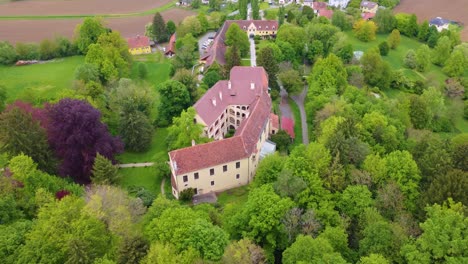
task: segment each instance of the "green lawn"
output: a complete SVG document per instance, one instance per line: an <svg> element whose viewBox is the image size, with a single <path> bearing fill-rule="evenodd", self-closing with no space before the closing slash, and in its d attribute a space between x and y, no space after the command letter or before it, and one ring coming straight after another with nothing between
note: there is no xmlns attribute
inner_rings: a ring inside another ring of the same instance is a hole
<svg viewBox="0 0 468 264"><path fill-rule="evenodd" d="M290 97L289 100L289 104L293 113L294 117L294 129L295 137L293 146L294 145L299 145L303 143L302 136L302 129L301 118L299 108L295 102Z"/></svg>
<svg viewBox="0 0 468 264"><path fill-rule="evenodd" d="M53 98L61 90L71 88L73 83L75 68L85 61L83 56L74 56L53 61L48 63L23 66L0 66L0 85L4 85L7 90L8 101L13 101L18 98L27 98L28 94L39 95L46 98Z"/></svg>
<svg viewBox="0 0 468 264"><path fill-rule="evenodd" d="M144 168L123 168L119 170L121 177L119 181L119 185L127 190L130 186L143 187L155 195L160 194L160 187L162 178L157 175L155 167L148 167Z"/></svg>
<svg viewBox="0 0 468 264"><path fill-rule="evenodd" d="M152 86L154 91L156 91L158 85L163 82L170 78L170 72L171 66L169 62L164 59L157 59L157 55L151 54L152 55L147 55L143 57L141 56L135 56L134 58L135 62L132 65L130 76L131 79L135 80L139 79L138 70L138 65L143 62L146 65L148 74L145 80ZM141 61L142 58L145 58L146 60Z"/></svg>
<svg viewBox="0 0 468 264"><path fill-rule="evenodd" d="M116 158L122 163L133 163L152 162L163 161L167 160L167 145L166 147L167 128L158 128L154 133L152 142L149 150L145 152L139 153L125 152Z"/></svg>
<svg viewBox="0 0 468 264"><path fill-rule="evenodd" d="M270 5L266 2L260 2L259 7L260 10L265 10L270 8Z"/></svg>
<svg viewBox="0 0 468 264"><path fill-rule="evenodd" d="M243 204L247 201L248 195L248 185L228 190L217 195L218 197L218 204L222 206L223 208L227 206L228 205L239 205Z"/></svg>
<svg viewBox="0 0 468 264"><path fill-rule="evenodd" d="M250 58L248 59L242 59L241 62L241 66L251 66L251 63Z"/></svg>

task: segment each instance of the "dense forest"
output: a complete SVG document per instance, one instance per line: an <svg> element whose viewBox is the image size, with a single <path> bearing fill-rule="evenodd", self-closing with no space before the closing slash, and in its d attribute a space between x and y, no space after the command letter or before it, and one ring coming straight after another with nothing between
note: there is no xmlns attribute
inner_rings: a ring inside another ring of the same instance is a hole
<svg viewBox="0 0 468 264"><path fill-rule="evenodd" d="M213 64L200 83L191 71L196 62L197 37L211 28L219 28L225 18L211 17L204 14L186 18L177 28L157 14L147 34L156 40L165 42L174 31L178 33L177 54L171 61L171 79L156 84L157 90L139 79L129 80L131 65L136 65L137 75L144 79L149 73L145 65L133 60L126 43L119 33L107 30L100 19L88 18L77 29L77 35L73 43L62 41L67 48L61 54L57 43L55 56L78 54L84 55L84 63L76 68L74 87L51 97L36 97L28 102L7 100L6 87L1 88L0 134L2 175L0 179L0 258L2 263L284 263L353 263L368 264L401 263L468 263L468 135L467 130L468 44L462 43L456 28L439 32L425 22L418 24L416 15L394 14L388 9L379 10L373 21L363 21L352 5L346 13L336 9L331 20L315 16L312 9L293 6L278 9L280 26L276 39L257 39L257 63L268 71L272 99L277 110L280 84L292 95L308 87L305 107L309 129L310 142L307 146L283 136L274 137L279 152L263 158L252 183L242 189L245 193L228 203L192 205L190 195L184 200L175 200L168 194L155 197L145 191L132 192L120 186L116 155L124 151L143 152L150 148L155 128L168 127L168 137L159 138L168 150L189 146L195 137L198 143L209 141L200 136L201 128L192 123L195 112L190 106L220 79L226 79L231 67L238 65L246 54L246 34L234 26L228 30L228 62L226 66ZM0 63L10 64L22 56L17 48L3 41L0 45ZM170 181L167 163L157 163L156 174ZM355 51L362 51L362 57L357 57ZM391 7L397 2L387 0Z"/></svg>

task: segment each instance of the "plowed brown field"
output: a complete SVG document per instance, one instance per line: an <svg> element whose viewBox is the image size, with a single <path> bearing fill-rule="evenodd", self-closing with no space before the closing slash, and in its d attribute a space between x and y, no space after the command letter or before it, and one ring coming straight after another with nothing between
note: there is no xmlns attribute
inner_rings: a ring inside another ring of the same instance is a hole
<svg viewBox="0 0 468 264"><path fill-rule="evenodd" d="M12 43L21 42L37 42L47 38L52 38L57 35L61 35L72 38L74 31L77 24L81 23L82 19L50 19L48 20L0 20L0 41L6 40ZM107 18L104 20L107 26L120 32L124 38L144 34L145 26L148 23L152 21L152 15L147 16L141 16L118 18ZM187 10L176 8L161 12L162 15L166 21L173 20L176 24L188 16L196 14L194 12Z"/></svg>
<svg viewBox="0 0 468 264"><path fill-rule="evenodd" d="M139 12L162 6L172 1L170 0L25 0L0 4L0 16L39 15L73 15L96 14L118 14Z"/></svg>
<svg viewBox="0 0 468 264"><path fill-rule="evenodd" d="M401 12L408 13L412 13L416 14L420 22L436 17L443 17L443 18L463 23L465 26L461 32L462 40L464 41L468 41L468 0L401 0L400 4L394 9L395 14Z"/></svg>

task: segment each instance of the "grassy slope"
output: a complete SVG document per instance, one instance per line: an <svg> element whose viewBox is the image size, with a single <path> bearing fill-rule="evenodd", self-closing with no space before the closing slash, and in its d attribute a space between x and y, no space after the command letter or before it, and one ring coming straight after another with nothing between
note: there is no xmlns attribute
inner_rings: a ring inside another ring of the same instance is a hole
<svg viewBox="0 0 468 264"><path fill-rule="evenodd" d="M0 84L5 86L7 89L8 100L12 101L20 96L28 90L39 90L44 92L47 97L56 95L60 90L70 88L72 85L75 70L78 65L84 62L84 57L80 56L75 56L73 57L58 59L53 62L18 67L14 66L0 66Z"/></svg>
<svg viewBox="0 0 468 264"><path fill-rule="evenodd" d="M165 141L167 136L167 128L158 128L155 132L153 136L152 142L149 150L145 152L139 153L125 152L116 158L122 163L135 163L150 162L163 161L167 160L167 149Z"/></svg>
<svg viewBox="0 0 468 264"><path fill-rule="evenodd" d="M119 185L124 188L129 188L127 187L134 186L143 187L147 190L156 195L160 194L160 186L162 178L158 177L154 167L147 167L145 168L124 168L119 170L120 175L122 176L119 181Z"/></svg>
<svg viewBox="0 0 468 264"><path fill-rule="evenodd" d="M443 85L443 83L448 76L442 72L442 68L432 64L427 72L421 73L404 67L403 60L406 53L409 49L417 50L422 43L416 40L403 36L401 36L401 44L394 50L390 50L389 54L383 57L392 67L394 69L403 69L406 75L413 80L421 79L429 82L436 86ZM379 43L386 40L388 35L377 35L376 40L369 42L363 42L354 37L353 31L345 32L348 37L348 41L353 45L354 50L359 50L366 51L367 49L377 47ZM461 132L468 132L468 121L463 118L461 113L459 116L454 119L454 124L457 130ZM386 95L392 98L398 95L401 92L398 90L385 90ZM446 98L446 105L449 106L455 104L457 102ZM464 76L468 77L468 71L466 71Z"/></svg>

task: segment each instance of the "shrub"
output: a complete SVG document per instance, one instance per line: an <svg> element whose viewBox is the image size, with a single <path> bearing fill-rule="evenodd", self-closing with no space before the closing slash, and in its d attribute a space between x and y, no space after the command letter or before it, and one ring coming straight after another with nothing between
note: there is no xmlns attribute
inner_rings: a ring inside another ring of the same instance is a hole
<svg viewBox="0 0 468 264"><path fill-rule="evenodd" d="M195 190L192 188L188 188L180 192L179 198L181 201L185 201L188 202L192 201L192 199L195 193Z"/></svg>
<svg viewBox="0 0 468 264"><path fill-rule="evenodd" d="M379 49L380 53L382 56L386 56L388 53L390 48L387 42L388 41L384 41L379 44Z"/></svg>
<svg viewBox="0 0 468 264"><path fill-rule="evenodd" d="M0 64L7 65L14 63L16 61L17 55L15 50L13 46L8 42L4 41L5 42L0 42Z"/></svg>

